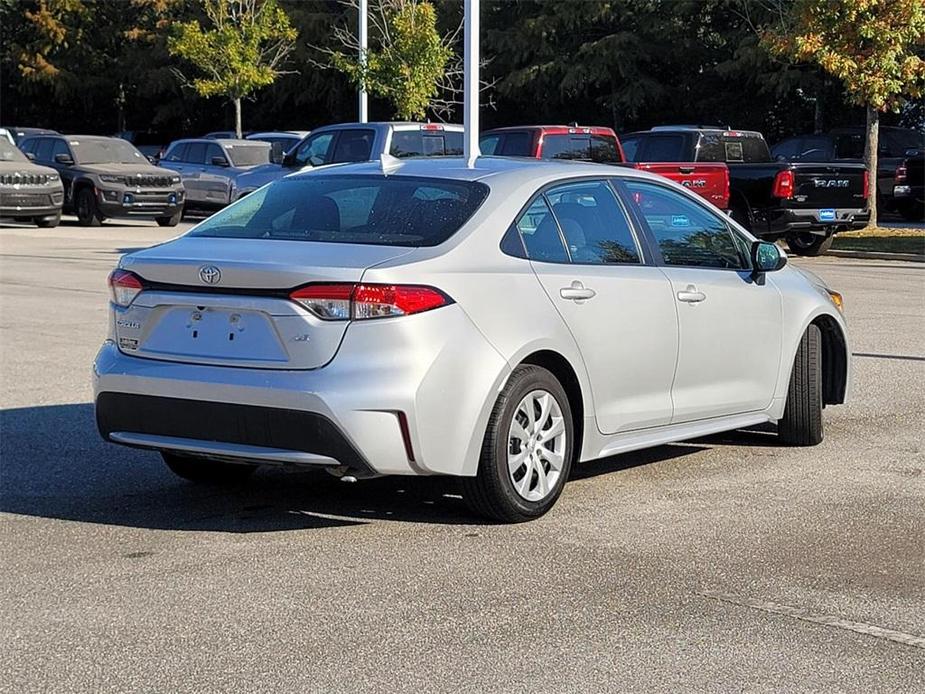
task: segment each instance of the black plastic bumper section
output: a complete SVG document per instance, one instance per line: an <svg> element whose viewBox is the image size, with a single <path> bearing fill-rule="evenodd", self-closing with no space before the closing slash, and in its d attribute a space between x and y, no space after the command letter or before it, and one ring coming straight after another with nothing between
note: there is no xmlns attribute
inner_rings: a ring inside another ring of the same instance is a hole
<svg viewBox="0 0 925 694"><path fill-rule="evenodd" d="M120 393L103 392L96 399L96 421L101 434L107 441L111 432L127 432L301 451L331 457L350 469L355 476L368 477L378 475L334 423L321 414L296 410Z"/></svg>

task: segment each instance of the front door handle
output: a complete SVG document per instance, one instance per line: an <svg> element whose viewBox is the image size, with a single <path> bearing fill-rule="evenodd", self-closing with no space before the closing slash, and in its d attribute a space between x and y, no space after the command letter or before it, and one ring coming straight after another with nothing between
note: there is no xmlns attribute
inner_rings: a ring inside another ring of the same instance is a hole
<svg viewBox="0 0 925 694"><path fill-rule="evenodd" d="M698 291L694 285L688 285L686 289L677 293L677 297L679 301L687 303L700 303L706 299L706 295L702 292Z"/></svg>
<svg viewBox="0 0 925 694"><path fill-rule="evenodd" d="M570 287L564 287L560 289L560 296L564 299L571 300L579 302L593 298L597 294L592 288L587 288L578 280L572 282Z"/></svg>

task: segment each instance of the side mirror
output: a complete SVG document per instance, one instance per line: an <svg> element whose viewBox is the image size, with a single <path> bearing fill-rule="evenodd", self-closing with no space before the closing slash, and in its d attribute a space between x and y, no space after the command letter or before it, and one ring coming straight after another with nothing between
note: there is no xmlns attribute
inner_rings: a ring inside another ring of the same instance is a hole
<svg viewBox="0 0 925 694"><path fill-rule="evenodd" d="M291 151L284 154L281 161L281 165L288 168L293 168L297 166L297 164L294 151Z"/></svg>
<svg viewBox="0 0 925 694"><path fill-rule="evenodd" d="M211 165L221 167L228 167L229 164L226 158L221 156L215 156L211 158Z"/></svg>
<svg viewBox="0 0 925 694"><path fill-rule="evenodd" d="M34 152L24 152L25 156L31 161L35 161L36 157Z"/></svg>
<svg viewBox="0 0 925 694"><path fill-rule="evenodd" d="M755 278L764 273L777 271L783 268L787 262L787 257L779 247L774 243L760 241L756 241L752 244L751 251L751 259L753 271L753 277Z"/></svg>
<svg viewBox="0 0 925 694"><path fill-rule="evenodd" d="M74 164L74 159L68 154L62 153L55 155L54 159L56 163L69 166Z"/></svg>

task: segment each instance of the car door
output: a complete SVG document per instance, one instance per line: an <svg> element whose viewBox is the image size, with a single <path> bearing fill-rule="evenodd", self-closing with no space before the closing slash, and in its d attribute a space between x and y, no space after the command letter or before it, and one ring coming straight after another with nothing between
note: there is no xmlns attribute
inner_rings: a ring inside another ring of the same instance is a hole
<svg viewBox="0 0 925 694"><path fill-rule="evenodd" d="M660 183L644 181L624 181L617 186L649 236L650 245L657 251L662 269L670 281L678 316L680 335L677 368L672 389L675 423L760 410L769 406L774 394L781 354L782 303L779 291L771 281L757 282L752 279L749 263L749 239L739 233L720 215L690 196Z"/></svg>
<svg viewBox="0 0 925 694"><path fill-rule="evenodd" d="M73 201L72 197L74 180L75 176L73 166L61 163L57 159L59 155L66 155L74 159L73 153L68 146L66 140L62 138L52 138L51 143L50 162L47 164L57 170L61 179L64 190L65 198L65 204L71 204Z"/></svg>
<svg viewBox="0 0 925 694"><path fill-rule="evenodd" d="M231 181L234 169L226 151L216 143L209 143L206 147L204 164L201 169L200 183L206 202L215 205L226 205L230 200Z"/></svg>
<svg viewBox="0 0 925 694"><path fill-rule="evenodd" d="M662 270L648 262L624 210L607 180L587 180L553 186L538 197L516 223L534 270L548 296L571 331L582 354L591 385L598 428L606 434L668 424L672 416L671 387L677 355L678 334L677 313L671 287Z"/></svg>
<svg viewBox="0 0 925 694"><path fill-rule="evenodd" d="M206 191L203 185L202 176L205 163L206 142L188 142L183 154L182 171L183 184L186 191L186 197L187 203L195 203L202 204L208 201Z"/></svg>
<svg viewBox="0 0 925 694"><path fill-rule="evenodd" d="M319 166L330 163L330 155L337 131L332 130L313 134L304 139L291 153L292 157L292 165L297 168L312 166Z"/></svg>

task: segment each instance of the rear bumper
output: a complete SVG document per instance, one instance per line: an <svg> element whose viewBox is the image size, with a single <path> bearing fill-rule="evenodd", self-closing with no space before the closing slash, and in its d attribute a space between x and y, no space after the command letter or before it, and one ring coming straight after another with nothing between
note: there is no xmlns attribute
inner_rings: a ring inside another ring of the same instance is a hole
<svg viewBox="0 0 925 694"><path fill-rule="evenodd" d="M771 210L767 215L767 235L782 236L791 232L807 232L827 236L831 235L837 232L865 228L870 220L870 211L865 208L835 208L833 219L823 218L819 209L785 209Z"/></svg>
<svg viewBox="0 0 925 694"><path fill-rule="evenodd" d="M93 375L99 429L105 439L139 447L185 452L180 445L227 444L212 456L298 464L298 453L310 454L305 463L341 467L354 477L384 474L475 474L487 419L499 388L509 373L509 365L482 336L457 304L415 316L350 324L335 359L323 368L301 371L188 364L130 356L120 351L112 341L105 342L95 361ZM160 445L137 435L172 438L181 443ZM249 456L241 446L259 448L258 456ZM113 433L136 435L125 438Z"/></svg>

